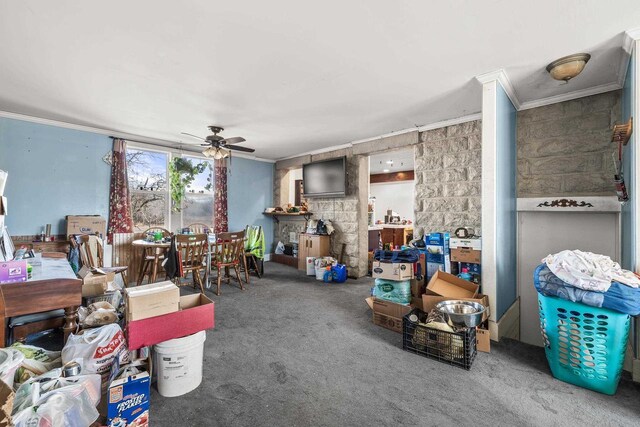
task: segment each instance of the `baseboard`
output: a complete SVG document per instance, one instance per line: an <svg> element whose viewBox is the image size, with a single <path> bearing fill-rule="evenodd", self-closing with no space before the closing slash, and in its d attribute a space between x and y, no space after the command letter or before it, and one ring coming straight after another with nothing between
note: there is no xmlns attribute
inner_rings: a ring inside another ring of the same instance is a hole
<svg viewBox="0 0 640 427"><path fill-rule="evenodd" d="M503 338L509 338L519 340L520 338L520 330L519 326L520 318L520 306L519 304L520 300L519 297L509 308L497 322L493 321L489 321L489 331L491 340L498 341Z"/></svg>
<svg viewBox="0 0 640 427"><path fill-rule="evenodd" d="M632 374L632 378L634 382L636 382L640 383L640 359L634 359L633 361Z"/></svg>

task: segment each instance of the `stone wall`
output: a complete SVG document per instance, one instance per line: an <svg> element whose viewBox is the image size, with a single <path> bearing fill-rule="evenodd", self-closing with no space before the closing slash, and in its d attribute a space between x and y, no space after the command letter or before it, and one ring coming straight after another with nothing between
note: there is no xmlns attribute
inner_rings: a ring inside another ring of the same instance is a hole
<svg viewBox="0 0 640 427"><path fill-rule="evenodd" d="M604 195L614 195L612 154L615 148L610 141L612 124L621 120L621 91L614 91L518 112L517 117L517 185L518 197L535 197L573 195L595 196Z"/></svg>
<svg viewBox="0 0 640 427"><path fill-rule="evenodd" d="M413 232L417 235L438 231L447 231L451 233L458 227L470 226L479 232L481 224L481 121L476 120L420 133L420 143L415 145L415 178L416 182L414 208L415 228Z"/></svg>

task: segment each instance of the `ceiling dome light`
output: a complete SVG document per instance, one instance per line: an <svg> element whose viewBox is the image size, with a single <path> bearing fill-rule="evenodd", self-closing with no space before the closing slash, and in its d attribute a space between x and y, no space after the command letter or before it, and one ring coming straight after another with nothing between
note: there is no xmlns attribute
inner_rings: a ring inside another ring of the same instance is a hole
<svg viewBox="0 0 640 427"><path fill-rule="evenodd" d="M581 73L584 68L591 57L591 55L586 53L577 54L566 56L550 63L546 68L546 69L554 79L567 82Z"/></svg>

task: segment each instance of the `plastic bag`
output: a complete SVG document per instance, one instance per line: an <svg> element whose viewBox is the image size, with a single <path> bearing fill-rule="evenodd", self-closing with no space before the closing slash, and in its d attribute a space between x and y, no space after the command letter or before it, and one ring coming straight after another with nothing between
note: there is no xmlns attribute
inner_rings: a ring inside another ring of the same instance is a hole
<svg viewBox="0 0 640 427"><path fill-rule="evenodd" d="M115 324L110 324L99 328L84 330L79 335L71 334L68 339L62 351L62 362L65 364L71 361L77 361L82 367L82 374L101 374L103 386L106 392L108 381L114 361L120 364L128 363L129 353L127 349L125 338L119 325Z"/></svg>
<svg viewBox="0 0 640 427"><path fill-rule="evenodd" d="M4 382L11 388L13 388L15 373L25 359L24 354L15 349L7 348L0 348L0 379Z"/></svg>
<svg viewBox="0 0 640 427"><path fill-rule="evenodd" d="M277 245L275 250L275 254L280 254L280 255L284 254L285 247L283 242L279 241Z"/></svg>
<svg viewBox="0 0 640 427"><path fill-rule="evenodd" d="M13 420L15 427L85 427L91 425L99 416L96 405L90 395L91 387L87 386L87 382L99 383L99 375L70 377L52 381L62 386L57 388L52 386L50 390L39 395L34 404L18 411L14 408ZM71 384L67 381L81 377L92 377L93 379L81 379ZM45 389L40 387L37 393Z"/></svg>
<svg viewBox="0 0 640 427"><path fill-rule="evenodd" d="M400 304L408 305L411 301L411 292L410 281L395 281L383 279L376 279L373 289L372 295L378 298Z"/></svg>
<svg viewBox="0 0 640 427"><path fill-rule="evenodd" d="M62 366L61 353L54 351L49 351L39 347L18 343L14 343L10 348L20 351L25 357L20 366L17 370L14 378L16 386L16 388L30 378L41 375L51 370Z"/></svg>

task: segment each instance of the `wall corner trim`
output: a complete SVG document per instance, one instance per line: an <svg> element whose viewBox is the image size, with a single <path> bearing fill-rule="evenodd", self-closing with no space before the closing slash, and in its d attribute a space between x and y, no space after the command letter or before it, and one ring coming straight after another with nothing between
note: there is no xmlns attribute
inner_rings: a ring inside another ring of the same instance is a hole
<svg viewBox="0 0 640 427"><path fill-rule="evenodd" d="M487 83L494 80L499 82L505 91L505 92L511 101L516 110L520 110L521 103L518 98L515 90L506 73L504 69L499 69L494 71L476 76L477 81L483 84Z"/></svg>

